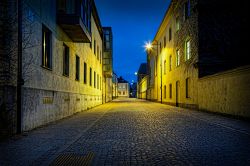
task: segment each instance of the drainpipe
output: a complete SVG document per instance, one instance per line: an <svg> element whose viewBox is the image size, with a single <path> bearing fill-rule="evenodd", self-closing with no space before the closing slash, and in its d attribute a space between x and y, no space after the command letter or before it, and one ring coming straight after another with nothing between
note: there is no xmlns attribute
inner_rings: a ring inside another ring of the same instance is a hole
<svg viewBox="0 0 250 166"><path fill-rule="evenodd" d="M17 87L17 134L20 134L21 132L21 116L22 98L22 89L21 91L22 86L24 83L24 81L22 77L22 2L23 4L22 0L17 0L18 10L18 66Z"/></svg>

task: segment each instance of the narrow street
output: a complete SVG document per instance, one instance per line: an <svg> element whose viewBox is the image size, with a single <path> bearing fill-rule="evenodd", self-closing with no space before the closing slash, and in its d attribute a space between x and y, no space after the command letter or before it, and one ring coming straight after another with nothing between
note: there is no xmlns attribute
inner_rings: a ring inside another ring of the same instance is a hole
<svg viewBox="0 0 250 166"><path fill-rule="evenodd" d="M206 113L168 106L136 99L121 99L75 115L71 117L34 130L0 143L0 165L48 165L52 163L55 165L67 155L71 155L71 159L80 160L81 157L88 156L88 162L92 165L250 165L250 124L246 122Z"/></svg>

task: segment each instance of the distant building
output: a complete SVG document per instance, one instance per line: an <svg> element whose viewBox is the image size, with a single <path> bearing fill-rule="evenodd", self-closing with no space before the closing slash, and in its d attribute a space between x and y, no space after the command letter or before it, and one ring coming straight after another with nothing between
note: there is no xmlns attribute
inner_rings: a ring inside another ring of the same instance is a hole
<svg viewBox="0 0 250 166"><path fill-rule="evenodd" d="M129 87L129 83L121 77L119 77L118 80L118 97L127 97L128 99L129 95L129 91L130 93Z"/></svg>
<svg viewBox="0 0 250 166"><path fill-rule="evenodd" d="M0 1L1 10L0 19L0 115L0 136L30 130L42 125L55 121L101 104L103 99L102 94L103 87L107 86L103 82L108 74L105 69L103 77L103 30L94 1L92 0L79 1L71 0L66 1L62 0L53 1L49 0L40 1L36 0L29 1L23 0L22 7L19 14L17 15L18 0ZM22 27L19 32L22 36L21 40L18 40L18 28ZM21 21L17 23L17 16L22 16ZM109 94L105 94L112 97L112 90ZM112 79L112 68L110 75ZM19 44L19 49L16 48Z"/></svg>
<svg viewBox="0 0 250 166"><path fill-rule="evenodd" d="M113 76L112 81L113 85L112 92L113 90L112 95L113 93L112 98L115 99L118 97L118 79L117 75L113 72Z"/></svg>
<svg viewBox="0 0 250 166"><path fill-rule="evenodd" d="M148 74L147 67L148 66L147 63L142 63L139 68L139 69L137 73L137 81L138 79L137 87L138 85L137 90L137 98L142 99L146 99L147 97L147 89L148 91L147 86L148 82L146 81L148 81L147 72Z"/></svg>
<svg viewBox="0 0 250 166"><path fill-rule="evenodd" d="M112 101L113 85L113 79L112 81L113 75L113 39L112 28L110 27L103 27L103 49L104 47L103 54L103 65L104 83L103 94L104 102L108 102Z"/></svg>
<svg viewBox="0 0 250 166"><path fill-rule="evenodd" d="M147 99L181 107L185 107L246 117L250 118L250 88L249 84L250 80L250 62L246 54L248 51L249 31L246 26L249 21L248 7L248 1L244 0L238 3L233 2L226 0L172 0L170 5L152 43L154 47L148 51L147 59L149 67L148 76L149 77Z"/></svg>

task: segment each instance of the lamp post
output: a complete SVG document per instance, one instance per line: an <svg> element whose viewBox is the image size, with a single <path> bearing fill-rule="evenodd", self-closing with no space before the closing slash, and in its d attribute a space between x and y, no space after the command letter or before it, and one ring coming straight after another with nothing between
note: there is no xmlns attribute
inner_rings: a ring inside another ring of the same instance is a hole
<svg viewBox="0 0 250 166"><path fill-rule="evenodd" d="M152 44L154 43L148 42L146 43L144 47L145 47L148 52L152 50L154 45L155 47L156 45L156 50L157 54L156 57L158 57L158 47L159 45L157 40L156 43ZM160 65L161 69L160 67L161 73L161 82L160 86L161 98L161 104L162 102L162 57L161 55L160 59L161 57L160 62L161 60Z"/></svg>

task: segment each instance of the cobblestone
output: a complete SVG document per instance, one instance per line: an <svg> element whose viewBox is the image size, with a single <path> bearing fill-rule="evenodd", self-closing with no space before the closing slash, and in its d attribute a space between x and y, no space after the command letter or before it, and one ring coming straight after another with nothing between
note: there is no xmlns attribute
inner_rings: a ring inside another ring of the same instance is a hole
<svg viewBox="0 0 250 166"><path fill-rule="evenodd" d="M250 124L246 122L211 114L149 102L133 99L126 100L118 100L81 113L71 117L29 132L23 136L15 137L0 143L0 165L48 165L60 154L70 154L85 155L91 152L95 154L91 165L250 165Z"/></svg>

